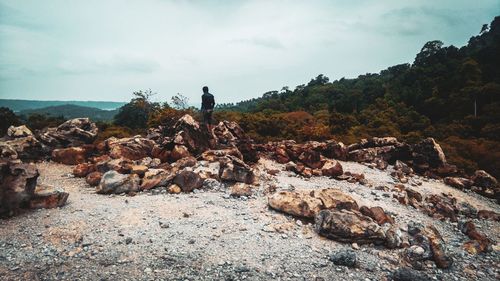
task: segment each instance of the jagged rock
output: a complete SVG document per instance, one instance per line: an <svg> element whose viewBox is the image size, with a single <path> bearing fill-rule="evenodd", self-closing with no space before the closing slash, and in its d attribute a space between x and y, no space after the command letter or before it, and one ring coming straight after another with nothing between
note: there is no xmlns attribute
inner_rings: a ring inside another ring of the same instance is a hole
<svg viewBox="0 0 500 281"><path fill-rule="evenodd" d="M472 179L472 180L476 186L484 188L494 188L498 185L498 181L492 176L485 171L483 170L476 170Z"/></svg>
<svg viewBox="0 0 500 281"><path fill-rule="evenodd" d="M317 169L322 167L323 163L321 159L321 155L319 152L312 150L306 150L297 158L303 163L309 167L313 169Z"/></svg>
<svg viewBox="0 0 500 281"><path fill-rule="evenodd" d="M1 157L5 158L14 159L20 159L24 161L39 160L46 158L48 153L47 149L33 136L28 136L24 137L20 137L11 139L12 140L0 141Z"/></svg>
<svg viewBox="0 0 500 281"><path fill-rule="evenodd" d="M176 184L174 184L170 185L167 189L168 193L173 194L178 194L182 192L181 188Z"/></svg>
<svg viewBox="0 0 500 281"><path fill-rule="evenodd" d="M73 168L73 172L72 172L75 177L85 177L90 173L95 171L95 165L90 163L82 163L77 165Z"/></svg>
<svg viewBox="0 0 500 281"><path fill-rule="evenodd" d="M419 271L408 268L399 268L390 274L389 279L395 281L431 281L432 279L424 273Z"/></svg>
<svg viewBox="0 0 500 281"><path fill-rule="evenodd" d="M247 163L256 163L259 161L260 157L258 153L257 148L252 142L251 140L247 139L243 139L238 142L237 147L243 157L242 160L243 160Z"/></svg>
<svg viewBox="0 0 500 281"><path fill-rule="evenodd" d="M204 179L201 178L197 173L190 171L185 170L180 172L175 176L173 182L176 184L181 188L183 192L190 192L194 190L194 189L198 189L202 187Z"/></svg>
<svg viewBox="0 0 500 281"><path fill-rule="evenodd" d="M441 195L433 194L428 196L425 201L429 203L426 207L425 212L429 215L433 217L438 219L445 218L449 218L453 222L457 222L457 215L459 212L457 205L456 207L457 202L456 198L450 195L445 194Z"/></svg>
<svg viewBox="0 0 500 281"><path fill-rule="evenodd" d="M187 167L192 167L196 165L197 164L197 160L193 156L189 156L178 160L174 163L172 163L173 168L174 167L176 167L180 170Z"/></svg>
<svg viewBox="0 0 500 281"><path fill-rule="evenodd" d="M80 146L86 144L91 144L95 139L98 133L98 129L96 125L87 118L75 118L67 121L60 125L56 128L49 128L42 132L39 136L41 142L50 147L57 148L71 147Z"/></svg>
<svg viewBox="0 0 500 281"><path fill-rule="evenodd" d="M358 262L357 257L355 251L351 250L342 250L334 252L330 255L329 259L336 265L340 265L350 267L354 267L358 266Z"/></svg>
<svg viewBox="0 0 500 281"><path fill-rule="evenodd" d="M418 192L410 188L405 188L405 190L409 200L414 200L418 202L422 202L423 198L423 196Z"/></svg>
<svg viewBox="0 0 500 281"><path fill-rule="evenodd" d="M151 155L152 150L155 144L153 141L139 136L134 136L136 137L118 139L113 137L107 140L106 140L109 151L109 155L113 158L124 158L132 160L139 160Z"/></svg>
<svg viewBox="0 0 500 281"><path fill-rule="evenodd" d="M322 151L323 156L330 158L335 159L346 161L348 157L348 151L349 153L347 146L341 142L337 142L333 140L329 140L325 142L325 147Z"/></svg>
<svg viewBox="0 0 500 281"><path fill-rule="evenodd" d="M29 206L31 209L48 208L52 208L61 207L66 204L67 198L70 195L61 188L44 185L38 185L35 189L35 191L29 201Z"/></svg>
<svg viewBox="0 0 500 281"><path fill-rule="evenodd" d="M36 187L39 174L34 164L21 163L19 160L9 161L0 160L0 216L8 216L13 215L16 210L22 207L25 207L33 195Z"/></svg>
<svg viewBox="0 0 500 281"><path fill-rule="evenodd" d="M132 160L124 158L120 158L116 159L113 159L103 163L102 167L100 164L96 164L96 170L100 171L100 172L104 173L110 170L113 170L123 174L130 173L134 164Z"/></svg>
<svg viewBox="0 0 500 281"><path fill-rule="evenodd" d="M405 163L397 159L394 165L394 169L400 171L406 175L414 174L413 173L413 169L410 167Z"/></svg>
<svg viewBox="0 0 500 281"><path fill-rule="evenodd" d="M339 176L343 174L343 169L341 165L338 161L332 160L326 160L322 167L321 168L321 174L324 176L334 177Z"/></svg>
<svg viewBox="0 0 500 281"><path fill-rule="evenodd" d="M17 127L14 126L10 126L7 131L7 135L12 138L28 137L29 136L34 137L34 136L30 129L25 126L26 125L22 125Z"/></svg>
<svg viewBox="0 0 500 281"><path fill-rule="evenodd" d="M466 178L456 177L447 177L445 178L444 179L444 183L453 187L461 189L471 189L469 188L473 185L473 181Z"/></svg>
<svg viewBox="0 0 500 281"><path fill-rule="evenodd" d="M150 168L156 168L163 163L161 161L159 158L144 157L146 158L144 158L137 162L138 165L142 165L147 167Z"/></svg>
<svg viewBox="0 0 500 281"><path fill-rule="evenodd" d="M143 165L132 165L130 173L132 174L136 174L140 176L141 178L147 172L149 168L147 166Z"/></svg>
<svg viewBox="0 0 500 281"><path fill-rule="evenodd" d="M163 186L167 186L174 178L176 174L177 169L163 170L165 169L149 169L145 174L140 187L141 190L148 190L156 187Z"/></svg>
<svg viewBox="0 0 500 281"><path fill-rule="evenodd" d="M322 210L325 209L358 209L358 206L356 202L353 198L337 189L329 188L331 189L311 190L289 191L282 191L269 196L268 200L268 204L271 208L296 216L301 217L312 218Z"/></svg>
<svg viewBox="0 0 500 281"><path fill-rule="evenodd" d="M220 159L220 163L219 176L220 179L226 181L234 181L246 183L251 184L255 183L257 179L255 174L252 168L246 164L241 160L233 156L229 156Z"/></svg>
<svg viewBox="0 0 500 281"><path fill-rule="evenodd" d="M236 182L238 183L233 184L230 189L230 195L234 197L249 196L250 196L253 194L253 190L251 186L241 182Z"/></svg>
<svg viewBox="0 0 500 281"><path fill-rule="evenodd" d="M460 230L472 240L464 243L464 247L467 252L471 254L477 254L485 252L491 251L491 241L482 233L478 232L473 222L472 221L468 221L462 224L459 224Z"/></svg>
<svg viewBox="0 0 500 281"><path fill-rule="evenodd" d="M170 158L172 161L176 161L183 158L191 156L188 150L188 148L183 145L175 145L170 154Z"/></svg>
<svg viewBox="0 0 500 281"><path fill-rule="evenodd" d="M355 242L359 244L364 243L384 243L386 239L385 234L380 226L370 218L354 210L345 210L328 209L326 210L322 210L315 216L315 229L319 235L326 237L330 239L342 242Z"/></svg>
<svg viewBox="0 0 500 281"><path fill-rule="evenodd" d="M412 148L412 156L414 167L416 167L420 170L426 170L430 168L436 168L441 167L447 164L445 156L440 145L432 138L427 138L416 144Z"/></svg>
<svg viewBox="0 0 500 281"><path fill-rule="evenodd" d="M371 218L377 222L380 225L387 223L393 224L394 222L393 218L389 215L385 213L384 209L378 206L369 208L365 206L362 206L359 210L362 214Z"/></svg>
<svg viewBox="0 0 500 281"><path fill-rule="evenodd" d="M219 158L224 157L230 155L242 160L243 160L243 156L240 151L236 148L227 148L229 149L212 150L208 150L202 153L200 158L206 161L213 162L219 161Z"/></svg>
<svg viewBox="0 0 500 281"><path fill-rule="evenodd" d="M170 157L171 150L170 150L165 147L161 145L155 144L152 149L151 154L151 156L155 158L160 159L161 162L167 162Z"/></svg>
<svg viewBox="0 0 500 281"><path fill-rule="evenodd" d="M92 154L93 146L81 146L79 147L72 147L56 149L52 150L52 160L56 162L68 165L72 165L81 164L86 162L88 157Z"/></svg>
<svg viewBox="0 0 500 281"><path fill-rule="evenodd" d="M89 173L86 177L86 182L91 186L98 186L101 180L103 175L101 172L100 172L97 171Z"/></svg>
<svg viewBox="0 0 500 281"><path fill-rule="evenodd" d="M104 173L100 182L100 183L96 188L96 193L101 194L108 194L113 193L117 194L124 193L135 192L139 190L139 186L140 180L139 176L134 174L127 175L121 174L115 171L109 171Z"/></svg>
<svg viewBox="0 0 500 281"><path fill-rule="evenodd" d="M214 148L214 138L212 134L201 128L199 123L193 119L190 115L186 114L177 121L173 127L173 128L168 131L175 133L171 136L175 145L183 145L192 153L196 155L201 153L209 149Z"/></svg>
<svg viewBox="0 0 500 281"><path fill-rule="evenodd" d="M387 169L388 165L388 162L383 159L379 158L375 158L374 161L375 167L380 170L384 170Z"/></svg>
<svg viewBox="0 0 500 281"><path fill-rule="evenodd" d="M225 147L235 147L239 141L247 139L246 135L239 125L235 122L231 121L222 121L214 128L213 132L217 139L218 146Z"/></svg>

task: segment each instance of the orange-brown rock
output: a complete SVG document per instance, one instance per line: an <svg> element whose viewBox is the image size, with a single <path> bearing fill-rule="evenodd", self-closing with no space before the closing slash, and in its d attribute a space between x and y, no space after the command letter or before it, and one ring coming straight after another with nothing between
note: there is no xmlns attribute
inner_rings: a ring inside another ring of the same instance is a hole
<svg viewBox="0 0 500 281"><path fill-rule="evenodd" d="M142 182L140 188L142 190L148 190L156 187L163 186L167 186L174 178L176 174L177 169L163 170L165 169L149 169L145 174L142 180Z"/></svg>
<svg viewBox="0 0 500 281"><path fill-rule="evenodd" d="M187 147L183 145L175 145L170 154L170 158L172 161L176 161L183 158L190 156L190 154Z"/></svg>
<svg viewBox="0 0 500 281"><path fill-rule="evenodd" d="M322 210L325 209L357 209L358 207L356 202L353 198L337 189L330 188L332 189L311 190L289 191L282 191L269 196L268 200L268 204L271 208L296 216L301 217L312 218Z"/></svg>
<svg viewBox="0 0 500 281"><path fill-rule="evenodd" d="M466 178L456 177L447 177L443 179L444 183L453 187L461 189L468 189L473 185L473 181Z"/></svg>
<svg viewBox="0 0 500 281"><path fill-rule="evenodd" d="M219 161L219 158L222 157L230 155L242 160L243 160L243 156L237 148L227 148L229 149L212 150L208 150L202 153L200 158L206 161L213 162Z"/></svg>
<svg viewBox="0 0 500 281"><path fill-rule="evenodd" d="M103 174L100 172L97 171L89 173L86 177L86 182L91 186L98 186L101 180Z"/></svg>
<svg viewBox="0 0 500 281"><path fill-rule="evenodd" d="M190 171L185 170L178 173L173 180L173 182L179 186L181 188L183 192L190 192L194 190L194 189L198 189L202 187L204 180L198 175L200 174Z"/></svg>
<svg viewBox="0 0 500 281"><path fill-rule="evenodd" d="M112 158L124 158L132 160L139 160L145 157L150 156L153 148L155 144L153 141L139 136L134 136L136 137L118 139L113 137L107 140L108 146L110 151L109 154Z"/></svg>
<svg viewBox="0 0 500 281"><path fill-rule="evenodd" d="M299 160L310 168L315 169L321 168L323 164L322 160L321 159L321 155L319 152L312 150L305 150L298 158Z"/></svg>
<svg viewBox="0 0 500 281"><path fill-rule="evenodd" d="M144 174L148 171L148 167L144 165L132 165L130 173L139 175L140 177L144 176Z"/></svg>
<svg viewBox="0 0 500 281"><path fill-rule="evenodd" d="M76 177L85 177L90 173L94 171L95 171L95 165L90 163L84 163L76 165L73 169L73 175Z"/></svg>
<svg viewBox="0 0 500 281"><path fill-rule="evenodd" d="M233 181L246 183L248 184L252 184L256 182L257 178L252 168L241 160L233 156L228 156L220 159L219 179L226 181Z"/></svg>
<svg viewBox="0 0 500 281"><path fill-rule="evenodd" d="M71 147L67 148L55 149L52 152L52 160L56 162L68 165L74 165L78 164L85 163L92 152L93 148L92 146L83 146L79 147Z"/></svg>
<svg viewBox="0 0 500 281"><path fill-rule="evenodd" d="M326 160L321 168L321 172L323 176L334 177L339 176L343 174L343 170L342 166L338 161L334 160Z"/></svg>
<svg viewBox="0 0 500 281"><path fill-rule="evenodd" d="M370 207L362 206L359 210L362 214L367 216L373 219L380 225L387 223L393 224L394 222L393 218L389 215L385 213L384 209L378 206L369 208Z"/></svg>
<svg viewBox="0 0 500 281"><path fill-rule="evenodd" d="M29 202L29 207L33 209L46 208L52 208L61 207L66 204L67 199L69 194L63 190L65 189L44 185L38 185L36 188L34 193Z"/></svg>
<svg viewBox="0 0 500 281"><path fill-rule="evenodd" d="M34 193L37 183L37 179L39 175L37 168L34 164L21 163L19 160L7 161L0 160L0 216L8 216L12 215L21 207L26 204Z"/></svg>
<svg viewBox="0 0 500 281"><path fill-rule="evenodd" d="M460 224L461 231L468 236L472 240L465 243L464 247L468 253L473 254L477 254L489 251L491 250L491 241L484 234L479 232L472 221L468 221L461 225Z"/></svg>
<svg viewBox="0 0 500 281"><path fill-rule="evenodd" d="M230 195L234 197L249 196L251 196L253 193L253 188L249 185L244 183L238 182L237 182L230 187Z"/></svg>

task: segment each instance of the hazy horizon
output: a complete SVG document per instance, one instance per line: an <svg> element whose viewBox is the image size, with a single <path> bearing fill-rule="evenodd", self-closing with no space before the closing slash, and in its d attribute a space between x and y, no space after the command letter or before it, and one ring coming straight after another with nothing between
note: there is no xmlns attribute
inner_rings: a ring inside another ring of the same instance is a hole
<svg viewBox="0 0 500 281"><path fill-rule="evenodd" d="M45 1L20 1L0 0L0 98L9 99L79 101L109 101L124 102L130 100L134 91L149 89L158 93L153 100L168 101L176 92L188 96L191 104L199 103L202 86L208 84L218 103L235 102L257 97L270 90L279 90L285 85L293 89L321 73L334 80L344 77L353 78L366 73L376 73L392 65L413 62L415 55L428 40L441 40L446 45L464 46L471 36L478 35L482 24L489 23L500 11L500 0L486 0L478 3L469 1L413 1L409 3L401 1L307 1L240 1L228 3L224 1L177 1L157 0L134 2L110 1L81 1L69 3L61 0Z"/></svg>

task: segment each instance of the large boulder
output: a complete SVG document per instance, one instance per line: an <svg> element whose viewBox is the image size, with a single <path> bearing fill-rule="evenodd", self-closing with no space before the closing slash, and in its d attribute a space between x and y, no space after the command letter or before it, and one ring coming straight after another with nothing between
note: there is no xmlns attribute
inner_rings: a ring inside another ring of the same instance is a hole
<svg viewBox="0 0 500 281"><path fill-rule="evenodd" d="M93 146L82 146L78 147L72 147L56 149L52 150L52 160L56 162L68 165L72 165L81 164L86 162L88 157L92 154L93 150Z"/></svg>
<svg viewBox="0 0 500 281"><path fill-rule="evenodd" d="M113 137L107 140L107 146L109 149L109 155L113 158L124 158L132 160L139 160L149 156L151 156L153 148L155 145L154 141L138 136L134 136L136 137L118 139Z"/></svg>
<svg viewBox="0 0 500 281"><path fill-rule="evenodd" d="M91 122L89 118L75 118L67 121L55 128L49 128L42 132L39 136L40 141L46 145L53 148L60 148L78 146L93 143L97 136L98 129L95 123Z"/></svg>
<svg viewBox="0 0 500 281"><path fill-rule="evenodd" d="M48 208L52 208L61 207L66 204L69 194L59 187L55 187L46 185L38 185L36 188L34 193L29 202L29 206L31 209Z"/></svg>
<svg viewBox="0 0 500 281"><path fill-rule="evenodd" d="M233 156L227 156L220 159L220 163L219 176L220 179L226 181L232 181L241 182L249 184L252 184L256 182L257 178L252 168L241 160Z"/></svg>
<svg viewBox="0 0 500 281"><path fill-rule="evenodd" d="M34 193L37 184L37 180L39 173L34 164L30 164L22 163L18 160L12 161L8 161L0 160L0 216L8 216L13 215L18 208L26 207Z"/></svg>
<svg viewBox="0 0 500 281"><path fill-rule="evenodd" d="M357 202L350 196L337 189L329 188L330 189L311 190L311 189L296 191L280 191L268 197L268 205L272 208L297 217L314 218L322 209L358 209Z"/></svg>
<svg viewBox="0 0 500 281"><path fill-rule="evenodd" d="M183 192L190 192L194 190L194 189L198 189L202 187L204 180L205 179L201 178L199 174L192 171L185 170L180 172L175 176L173 182L180 187Z"/></svg>
<svg viewBox="0 0 500 281"><path fill-rule="evenodd" d="M447 163L445 155L440 145L432 138L427 138L412 146L412 156L414 167L421 171L426 170L430 168L436 168L445 166Z"/></svg>
<svg viewBox="0 0 500 281"><path fill-rule="evenodd" d="M315 216L315 229L319 235L341 242L372 243L384 243L386 240L386 236L383 230L375 221L368 217L363 215L357 211L353 210L346 210L328 209L326 210L322 210Z"/></svg>
<svg viewBox="0 0 500 281"><path fill-rule="evenodd" d="M96 188L96 192L100 194L109 194L113 193L116 194L134 192L139 190L140 179L138 175L134 174L127 175L121 174L115 171L109 171L104 173L100 182L100 183Z"/></svg>

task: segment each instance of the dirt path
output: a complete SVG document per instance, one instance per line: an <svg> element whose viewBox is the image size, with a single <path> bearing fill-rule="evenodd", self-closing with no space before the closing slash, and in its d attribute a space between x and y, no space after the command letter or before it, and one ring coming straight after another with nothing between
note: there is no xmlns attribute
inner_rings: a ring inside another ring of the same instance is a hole
<svg viewBox="0 0 500 281"><path fill-rule="evenodd" d="M399 257L402 250L388 250L380 246L362 245L356 252L361 265L354 269L334 265L328 258L332 251L351 248L351 244L344 244L322 238L315 234L310 224L268 209L266 196L261 193L269 185L274 184L279 188L313 188L336 187L350 193L361 205L380 206L392 213L402 228L410 220L435 225L443 236L451 254L456 261L451 270L439 270L429 261L426 273L438 280L495 280L499 275L500 254L496 245L494 252L473 257L463 250L462 244L469 239L458 231L456 224L434 220L413 208L401 205L381 191L369 187L321 177L304 180L284 171L262 183L260 192L250 198L236 199L221 191L204 191L188 194L171 195L164 192L140 193L134 197L97 195L83 180L71 177L71 166L42 162L38 167L41 174L39 182L64 187L70 194L67 205L60 209L30 211L8 220L0 221L0 275L3 280L381 280L400 265ZM495 203L474 194L466 194L437 182L417 178L423 185L414 188L425 194L449 192L479 209L500 211ZM363 173L373 186L395 184L388 173L372 169L356 163L343 162L344 170ZM479 229L496 242L500 239L499 222L481 220L475 222ZM275 163L263 160L259 167L283 167Z"/></svg>

